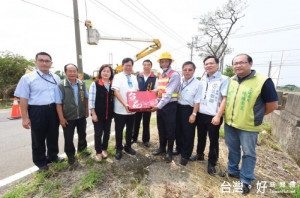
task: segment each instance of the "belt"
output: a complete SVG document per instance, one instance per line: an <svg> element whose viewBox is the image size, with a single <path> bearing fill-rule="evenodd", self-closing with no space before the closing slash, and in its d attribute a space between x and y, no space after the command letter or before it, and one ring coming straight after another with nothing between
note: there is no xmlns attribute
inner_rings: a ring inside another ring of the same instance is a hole
<svg viewBox="0 0 300 198"><path fill-rule="evenodd" d="M189 105L183 105L178 103L179 106L185 108L194 108Z"/></svg>
<svg viewBox="0 0 300 198"><path fill-rule="evenodd" d="M50 103L52 104L42 105L29 105L29 107L55 107L56 105L56 103Z"/></svg>

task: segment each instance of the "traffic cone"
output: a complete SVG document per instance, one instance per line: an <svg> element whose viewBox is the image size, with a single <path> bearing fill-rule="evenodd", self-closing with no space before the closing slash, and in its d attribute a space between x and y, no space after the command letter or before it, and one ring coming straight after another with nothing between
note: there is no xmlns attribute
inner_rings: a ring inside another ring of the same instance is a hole
<svg viewBox="0 0 300 198"><path fill-rule="evenodd" d="M11 117L9 118L7 118L11 120L21 118L21 114L17 98L15 96L12 108Z"/></svg>

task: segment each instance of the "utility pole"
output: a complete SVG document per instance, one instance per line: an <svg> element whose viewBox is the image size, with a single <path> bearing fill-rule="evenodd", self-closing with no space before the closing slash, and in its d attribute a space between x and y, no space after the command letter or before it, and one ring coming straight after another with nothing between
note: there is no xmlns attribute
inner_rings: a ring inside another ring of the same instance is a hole
<svg viewBox="0 0 300 198"><path fill-rule="evenodd" d="M82 53L81 49L80 32L79 24L78 11L78 7L77 0L73 0L74 19L75 32L76 50L77 63L78 69L78 76L80 80L83 80L84 78L82 62Z"/></svg>
<svg viewBox="0 0 300 198"><path fill-rule="evenodd" d="M269 64L268 77L270 78L271 77L271 73L272 61L270 61Z"/></svg>
<svg viewBox="0 0 300 198"><path fill-rule="evenodd" d="M280 76L281 69L283 62L283 55L284 51L282 51L281 62L279 66L278 79L277 80L276 86L277 88L278 84Z"/></svg>

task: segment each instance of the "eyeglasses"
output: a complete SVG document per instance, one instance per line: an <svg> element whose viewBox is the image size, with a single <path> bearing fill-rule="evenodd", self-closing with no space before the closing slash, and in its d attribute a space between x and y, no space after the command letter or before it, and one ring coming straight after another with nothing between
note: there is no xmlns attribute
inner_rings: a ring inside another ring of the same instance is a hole
<svg viewBox="0 0 300 198"><path fill-rule="evenodd" d="M215 65L216 63L211 62L209 63L205 63L204 66Z"/></svg>
<svg viewBox="0 0 300 198"><path fill-rule="evenodd" d="M51 60L47 60L39 59L36 61L41 62L48 63L46 64L53 62Z"/></svg>
<svg viewBox="0 0 300 198"><path fill-rule="evenodd" d="M243 65L247 64L249 62L245 62L241 61L242 62L237 62L233 63L234 66Z"/></svg>
<svg viewBox="0 0 300 198"><path fill-rule="evenodd" d="M186 72L190 72L194 70L192 69L184 69L183 71Z"/></svg>

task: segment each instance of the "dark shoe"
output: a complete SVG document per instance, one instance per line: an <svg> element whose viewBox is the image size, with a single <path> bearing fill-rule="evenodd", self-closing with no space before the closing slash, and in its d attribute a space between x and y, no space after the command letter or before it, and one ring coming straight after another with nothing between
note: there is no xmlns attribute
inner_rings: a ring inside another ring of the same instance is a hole
<svg viewBox="0 0 300 198"><path fill-rule="evenodd" d="M137 140L132 139L131 142L131 144L136 143L137 143Z"/></svg>
<svg viewBox="0 0 300 198"><path fill-rule="evenodd" d="M248 195L246 194L250 193L251 186L245 183L243 183L243 187L242 188L243 192L241 193L244 195Z"/></svg>
<svg viewBox="0 0 300 198"><path fill-rule="evenodd" d="M75 157L73 156L69 156L68 159L68 163L69 165L73 165L75 162Z"/></svg>
<svg viewBox="0 0 300 198"><path fill-rule="evenodd" d="M120 160L122 157L122 152L123 151L119 150L116 152L115 159Z"/></svg>
<svg viewBox="0 0 300 198"><path fill-rule="evenodd" d="M174 155L179 155L180 153L180 152L177 148L173 150L172 153Z"/></svg>
<svg viewBox="0 0 300 198"><path fill-rule="evenodd" d="M190 158L191 161L195 161L199 160L200 161L204 161L204 154L195 154L197 155L192 155Z"/></svg>
<svg viewBox="0 0 300 198"><path fill-rule="evenodd" d="M166 156L164 157L164 161L166 161L168 163L172 162L172 153L171 152L167 152Z"/></svg>
<svg viewBox="0 0 300 198"><path fill-rule="evenodd" d="M44 172L49 170L49 169L48 165L46 165L38 168L40 169L38 171L39 173Z"/></svg>
<svg viewBox="0 0 300 198"><path fill-rule="evenodd" d="M161 147L159 148L152 153L154 155L159 155L165 153L166 151L167 150L163 149Z"/></svg>
<svg viewBox="0 0 300 198"><path fill-rule="evenodd" d="M180 164L184 166L186 166L188 162L188 160L184 158L181 157Z"/></svg>
<svg viewBox="0 0 300 198"><path fill-rule="evenodd" d="M208 167L207 170L208 174L212 175L216 174L216 171L215 166L214 166L210 163L208 163Z"/></svg>
<svg viewBox="0 0 300 198"><path fill-rule="evenodd" d="M61 157L58 157L54 160L52 160L48 159L48 163L54 163L52 162L57 163L64 162L65 159Z"/></svg>
<svg viewBox="0 0 300 198"><path fill-rule="evenodd" d="M136 151L130 147L125 147L124 149L126 153L127 153L131 155L135 155L136 153Z"/></svg>
<svg viewBox="0 0 300 198"><path fill-rule="evenodd" d="M150 147L150 143L149 142L145 142L144 145L146 147Z"/></svg>
<svg viewBox="0 0 300 198"><path fill-rule="evenodd" d="M236 178L240 178L240 176L239 175L235 175L228 173L228 176L231 177Z"/></svg>

